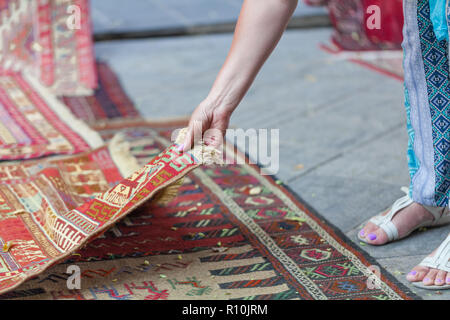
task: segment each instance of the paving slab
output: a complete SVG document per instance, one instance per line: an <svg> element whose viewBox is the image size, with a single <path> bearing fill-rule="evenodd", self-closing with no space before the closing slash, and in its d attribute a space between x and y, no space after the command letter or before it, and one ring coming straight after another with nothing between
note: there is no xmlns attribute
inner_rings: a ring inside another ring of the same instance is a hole
<svg viewBox="0 0 450 320"><path fill-rule="evenodd" d="M357 143L363 143L402 125L405 120L400 83L346 62L333 60L329 55L316 49L319 43L328 40L330 30L325 30L299 32L288 31L274 54L268 62L232 119L231 123L243 128L284 128L280 132L280 142L284 163L277 175L283 180L289 180L300 173L294 167L300 163L308 170L339 155ZM97 56L110 62L124 79L124 86L143 114L150 117L188 115L206 95L224 59L231 42L231 35L213 35L170 39L126 41L126 48L115 42L103 42L96 45ZM125 51L128 59L123 59ZM323 133L317 134L318 128Z"/></svg>
<svg viewBox="0 0 450 320"><path fill-rule="evenodd" d="M94 33L115 33L130 32L146 30L157 30L167 28L176 28L200 25L227 23L236 21L242 4L242 0L129 0L125 1L121 0L91 0L93 27ZM326 14L326 10L322 8L310 7L300 2L294 14L296 17L314 15L321 15Z"/></svg>
<svg viewBox="0 0 450 320"><path fill-rule="evenodd" d="M300 170L298 175L287 181L289 185L299 192L305 200L315 204L316 209L330 220L335 222L345 232L351 231L373 216L384 210L398 198L405 194L400 190L400 186L409 186L409 173L405 165L406 161L405 147L407 138L403 128L397 128L380 137L376 137L371 141L351 147L327 162L320 165L310 170Z"/></svg>
<svg viewBox="0 0 450 320"><path fill-rule="evenodd" d="M304 176L292 183L287 184L300 195L305 201L316 209L319 213L345 233L348 233L358 228L360 224L366 221L372 216L380 212L388 207L390 202L402 195L401 191L394 185L383 183L378 181L322 175L312 173ZM356 240L352 233L350 233L350 239Z"/></svg>
<svg viewBox="0 0 450 320"><path fill-rule="evenodd" d="M246 129L272 128L279 129L280 170L276 175L321 214L359 244L355 237L360 225L372 216L389 207L402 193L399 188L410 183L406 162L406 144L407 140L403 102L402 83L343 60L337 60L317 48L319 44L328 41L331 33L330 29L288 30L276 50L267 63L244 100L231 119L231 126ZM228 34L189 37L103 42L96 44L96 56L109 62L120 78L125 88L143 115L152 118L188 115L206 95L225 57L233 36ZM360 246L380 262L395 263L405 271L422 259L408 259L413 255L421 258L438 246L449 231L448 226L417 233L407 239L380 247ZM394 274L400 281L404 281L404 275ZM425 298L430 297L423 293L419 293ZM398 258L397 262L389 259Z"/></svg>

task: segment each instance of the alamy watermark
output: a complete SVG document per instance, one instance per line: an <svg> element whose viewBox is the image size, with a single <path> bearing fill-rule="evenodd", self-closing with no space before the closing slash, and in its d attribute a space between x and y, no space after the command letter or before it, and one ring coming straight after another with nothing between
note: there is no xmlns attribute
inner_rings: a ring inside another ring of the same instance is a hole
<svg viewBox="0 0 450 320"><path fill-rule="evenodd" d="M240 156L234 150L233 145L237 146L239 150L248 156L248 163L259 165L261 174L266 175L273 175L278 173L280 166L279 147L280 149L280 136L279 129L258 129L252 128L244 130L240 128L236 129L226 129L226 140L230 143L227 145L223 140L223 134L217 129L208 129L203 132L201 123L197 122L193 127L193 137L194 145L198 144L203 139L208 145L208 141L214 141L209 143L221 152L223 164L246 164L246 157ZM172 136L174 142L181 128L173 131Z"/></svg>
<svg viewBox="0 0 450 320"><path fill-rule="evenodd" d="M373 290L377 290L381 289L381 282L380 278L381 274L380 267L376 265L371 265L367 267L368 271L371 272L371 273L366 281L366 285L368 289Z"/></svg>
<svg viewBox="0 0 450 320"><path fill-rule="evenodd" d="M66 25L69 30L80 30L81 28L81 8L77 5L68 5L66 11L67 14L69 15L66 21Z"/></svg>
<svg viewBox="0 0 450 320"><path fill-rule="evenodd" d="M366 12L369 15L366 21L366 25L367 29L372 30L377 29L375 30L380 30L381 28L381 8L377 5L371 5L367 7Z"/></svg>
<svg viewBox="0 0 450 320"><path fill-rule="evenodd" d="M75 265L69 265L67 268L66 273L70 275L69 276L66 281L66 285L69 290L77 289L81 289L81 271L79 266Z"/></svg>

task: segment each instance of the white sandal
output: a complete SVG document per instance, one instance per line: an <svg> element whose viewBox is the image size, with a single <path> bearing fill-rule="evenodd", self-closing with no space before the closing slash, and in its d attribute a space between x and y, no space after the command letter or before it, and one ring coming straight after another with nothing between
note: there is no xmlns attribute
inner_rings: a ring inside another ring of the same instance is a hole
<svg viewBox="0 0 450 320"><path fill-rule="evenodd" d="M433 256L428 256L418 265L427 267L445 271L450 273L450 233L439 247L438 247ZM412 282L413 285L420 288L434 290L443 290L450 289L450 284L438 285L425 285L422 280L416 282Z"/></svg>
<svg viewBox="0 0 450 320"><path fill-rule="evenodd" d="M408 207L415 202L409 197L409 189L405 186L400 189L407 194L395 202L389 212L385 215L379 215L372 218L368 221L373 223L384 230L388 237L388 242L399 240L406 237L416 230L425 227L436 227L450 223L450 211L448 207L436 207L423 205L425 209L426 209L433 215L434 219L430 221L426 221L420 224L408 232L405 236L399 237L398 230L396 226L392 222L392 220L397 213L402 209ZM360 237L359 232L357 236L360 241L370 244L366 239Z"/></svg>

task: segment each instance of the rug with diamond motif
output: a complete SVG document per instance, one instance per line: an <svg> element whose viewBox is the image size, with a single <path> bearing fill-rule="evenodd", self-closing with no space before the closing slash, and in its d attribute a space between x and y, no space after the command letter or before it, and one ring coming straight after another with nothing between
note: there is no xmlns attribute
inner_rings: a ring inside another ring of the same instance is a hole
<svg viewBox="0 0 450 320"><path fill-rule="evenodd" d="M381 268L381 277L374 277L370 267L374 262L358 249L343 235L295 196L284 186L270 177L261 175L258 167L247 162L243 165L202 166L189 173L180 187L178 196L166 204L145 203L97 238L59 264L36 276L14 290L2 295L2 299L69 299L90 300L103 299L126 300L140 299L153 300L182 299L300 299L311 300L334 299L367 299L374 300L418 298ZM140 164L147 163L169 144L172 130L184 126L185 121L154 123L133 120L104 124L96 128L104 139L109 140L120 130L130 145L130 151ZM79 267L80 287L73 287L73 274L69 272L73 266Z"/></svg>

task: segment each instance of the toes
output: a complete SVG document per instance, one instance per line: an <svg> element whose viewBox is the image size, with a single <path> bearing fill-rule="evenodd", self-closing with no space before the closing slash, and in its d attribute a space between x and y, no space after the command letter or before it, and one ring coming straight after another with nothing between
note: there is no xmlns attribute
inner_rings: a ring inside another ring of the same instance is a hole
<svg viewBox="0 0 450 320"><path fill-rule="evenodd" d="M388 238L385 232L381 229L375 224L369 221L359 232L358 234L359 238L370 244L375 245L380 245L384 244L388 242ZM391 209L387 210L381 214L383 216L389 213Z"/></svg>
<svg viewBox="0 0 450 320"><path fill-rule="evenodd" d="M359 237L365 239L368 234L373 232L374 231L378 228L376 225L371 222L368 222L359 232Z"/></svg>
<svg viewBox="0 0 450 320"><path fill-rule="evenodd" d="M383 229L379 228L376 229L366 235L365 238L369 244L376 245L380 245L384 244L388 242L388 238L386 233L385 233Z"/></svg>
<svg viewBox="0 0 450 320"><path fill-rule="evenodd" d="M367 234L374 231L378 229L378 226L371 222L368 222L366 226L365 225L364 230L366 233Z"/></svg>
<svg viewBox="0 0 450 320"><path fill-rule="evenodd" d="M422 281L424 285L430 286L428 285L434 285L436 278L439 272L439 270L435 269L430 269L428 273L425 276Z"/></svg>
<svg viewBox="0 0 450 320"><path fill-rule="evenodd" d="M439 270L435 278L434 284L438 286L440 286L444 285L446 280L447 272L442 270Z"/></svg>
<svg viewBox="0 0 450 320"><path fill-rule="evenodd" d="M415 282L422 281L428 273L430 269L426 267L421 266L417 266L413 268L410 273L408 273L407 277L406 277L408 281L413 282Z"/></svg>

